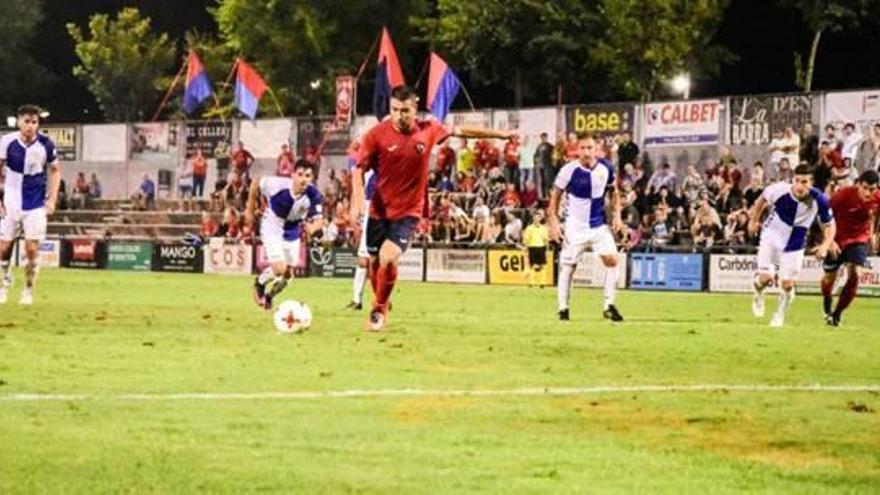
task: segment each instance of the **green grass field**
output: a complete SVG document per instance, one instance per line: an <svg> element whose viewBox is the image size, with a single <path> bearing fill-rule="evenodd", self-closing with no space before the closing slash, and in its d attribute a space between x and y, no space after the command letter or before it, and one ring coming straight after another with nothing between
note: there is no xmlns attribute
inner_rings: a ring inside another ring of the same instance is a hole
<svg viewBox="0 0 880 495"><path fill-rule="evenodd" d="M0 308L0 493L234 493L257 492L312 493L880 493L880 395L875 391L740 389L653 391L588 390L568 395L505 393L524 389L672 385L848 385L880 387L880 300L859 299L836 331L821 323L818 297L798 297L783 331L774 331L751 316L746 295L622 292L617 302L628 321L614 326L601 320L599 291L574 290L571 323L555 320L556 290L407 283L399 284L389 331L379 335L362 332L364 313L345 312L351 283L340 280L298 280L283 295L307 301L316 316L312 329L303 335L281 336L274 332L270 315L256 309L250 299L250 279L234 277L44 270L40 275L35 307L23 309L16 304L21 273L9 304ZM375 396L294 395L309 392L384 391ZM444 395L443 390L499 391L499 395ZM27 399L20 394L53 394L54 400Z"/></svg>

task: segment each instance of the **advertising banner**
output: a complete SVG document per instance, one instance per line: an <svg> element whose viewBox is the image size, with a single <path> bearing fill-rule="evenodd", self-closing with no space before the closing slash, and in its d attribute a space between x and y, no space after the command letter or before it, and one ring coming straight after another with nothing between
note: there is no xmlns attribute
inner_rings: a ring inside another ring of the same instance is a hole
<svg viewBox="0 0 880 495"><path fill-rule="evenodd" d="M337 126L341 129L347 130L350 126L355 90L355 78L352 76L340 76L336 78L336 113L335 118Z"/></svg>
<svg viewBox="0 0 880 495"><path fill-rule="evenodd" d="M42 240L38 246L38 259L37 257L38 266L42 268L56 268L61 266L61 242L57 240ZM19 240L17 248L17 258L18 266L23 266L27 263L25 244L25 240Z"/></svg>
<svg viewBox="0 0 880 495"><path fill-rule="evenodd" d="M128 127L123 124L109 124L105 125L83 125L83 161L90 162L124 162L127 158L127 152L126 147L128 143L127 137Z"/></svg>
<svg viewBox="0 0 880 495"><path fill-rule="evenodd" d="M186 152L187 156L194 156L196 151L200 149L205 158L227 157L231 147L232 133L232 123L220 121L197 121L193 122L187 122L185 126L186 138Z"/></svg>
<svg viewBox="0 0 880 495"><path fill-rule="evenodd" d="M398 280L423 281L424 271L424 250L421 248L410 248L400 257L398 264Z"/></svg>
<svg viewBox="0 0 880 495"><path fill-rule="evenodd" d="M251 274L253 267L253 257L252 246L244 244L227 244L223 238L211 238L203 250L204 256L204 273L227 274L232 275Z"/></svg>
<svg viewBox="0 0 880 495"><path fill-rule="evenodd" d="M529 278L530 270L526 251L510 249L506 250L488 250L488 271L490 284L513 285L527 285L531 282ZM552 286L554 282L553 277L553 266L554 260L552 251L547 251L547 262L536 281L538 285Z"/></svg>
<svg viewBox="0 0 880 495"><path fill-rule="evenodd" d="M565 108L566 131L581 134L590 134L591 136L605 138L627 131L633 134L635 122L635 104L601 104L599 105L572 105Z"/></svg>
<svg viewBox="0 0 880 495"><path fill-rule="evenodd" d="M152 266L153 245L148 242L127 242L121 243L111 242L107 247L107 268L111 270L119 270L150 271Z"/></svg>
<svg viewBox="0 0 880 495"><path fill-rule="evenodd" d="M864 135L869 137L873 125L880 121L880 89L871 91L835 92L825 94L825 121L822 126L830 124L841 130L846 122L854 123L858 131Z"/></svg>
<svg viewBox="0 0 880 495"><path fill-rule="evenodd" d="M169 162L177 151L176 144L174 147L170 146L170 127L168 123L136 123L132 124L131 135L131 141L129 147L130 155L132 160L155 161L165 163Z"/></svg>
<svg viewBox="0 0 880 495"><path fill-rule="evenodd" d="M103 255L104 243L91 239L76 239L63 241L61 261L62 266L72 268L86 268L91 269L102 268L104 257Z"/></svg>
<svg viewBox="0 0 880 495"><path fill-rule="evenodd" d="M581 259L577 266L573 275L573 286L578 287L602 287L604 282L605 268L600 259L591 252L588 252L583 254ZM626 253L618 253L617 257L618 263L619 277L617 287L622 289L626 287L627 271L627 257Z"/></svg>
<svg viewBox="0 0 880 495"><path fill-rule="evenodd" d="M493 129L517 130L524 143L528 137L528 142L537 143L541 133L547 133L550 140L555 139L556 132L557 112L555 107L545 108L514 110L497 110L492 112Z"/></svg>
<svg viewBox="0 0 880 495"><path fill-rule="evenodd" d="M792 127L796 133L800 132L806 123L813 123L814 112L813 97L805 94L791 94L789 95L771 95L736 97L730 99L730 143L734 145L768 145L772 139L773 134L783 132L786 127Z"/></svg>
<svg viewBox="0 0 880 495"><path fill-rule="evenodd" d="M340 278L352 278L357 265L357 254L355 249L349 248L332 248L321 246L308 248L308 254L309 262L308 266L310 276L315 277Z"/></svg>
<svg viewBox="0 0 880 495"><path fill-rule="evenodd" d="M721 104L720 100L691 100L672 102L645 104L645 127L644 144L648 146L703 145L717 144L719 140Z"/></svg>
<svg viewBox="0 0 880 495"><path fill-rule="evenodd" d="M240 122L239 133L239 140L243 142L245 148L256 158L277 159L281 151L282 144L289 144L293 122L289 119L266 119L254 121L244 120Z"/></svg>
<svg viewBox="0 0 880 495"><path fill-rule="evenodd" d="M486 252L482 250L429 249L427 253L426 272L426 281L433 282L486 283Z"/></svg>
<svg viewBox="0 0 880 495"><path fill-rule="evenodd" d="M77 127L73 126L52 126L48 127L41 127L39 132L50 138L56 146L56 153L59 159L63 161L73 161L77 160Z"/></svg>
<svg viewBox="0 0 880 495"><path fill-rule="evenodd" d="M335 127L333 117L316 117L308 118L304 117L296 120L297 129L297 156L301 157L306 155L307 150L315 151L323 144L323 155L345 155L350 142L348 130Z"/></svg>
<svg viewBox="0 0 880 495"><path fill-rule="evenodd" d="M754 276L757 269L757 257L753 255L711 255L710 259L709 282L710 291L751 293L753 284ZM813 257L805 256L797 285L800 293L820 293L819 282L823 275L822 264ZM880 257L869 257L868 264L860 281L859 294L880 296ZM838 289L845 281L845 275L841 275L837 283ZM778 290L772 287L767 290L774 293Z"/></svg>
<svg viewBox="0 0 880 495"><path fill-rule="evenodd" d="M153 270L158 271L200 273L203 271L203 258L201 249L187 244L179 243L159 243L154 246L153 265Z"/></svg>
<svg viewBox="0 0 880 495"><path fill-rule="evenodd" d="M636 253L630 253L631 266L629 287L633 289L667 290L684 291L701 291L703 284L703 256L699 254Z"/></svg>
<svg viewBox="0 0 880 495"><path fill-rule="evenodd" d="M474 111L472 112L450 112L446 117L443 123L447 126L471 125L483 127L491 127L492 123L492 113L489 111Z"/></svg>

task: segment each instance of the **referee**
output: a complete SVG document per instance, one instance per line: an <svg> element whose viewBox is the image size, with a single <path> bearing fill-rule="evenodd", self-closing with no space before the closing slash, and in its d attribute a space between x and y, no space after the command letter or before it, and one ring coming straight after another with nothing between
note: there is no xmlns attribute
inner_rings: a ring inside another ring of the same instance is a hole
<svg viewBox="0 0 880 495"><path fill-rule="evenodd" d="M543 289L543 278L541 273L545 267L546 263L546 253L548 244L549 236L547 227L543 223L544 215L541 210L536 210L533 216L532 223L523 231L523 241L526 247L528 253L529 267L529 286L539 285Z"/></svg>

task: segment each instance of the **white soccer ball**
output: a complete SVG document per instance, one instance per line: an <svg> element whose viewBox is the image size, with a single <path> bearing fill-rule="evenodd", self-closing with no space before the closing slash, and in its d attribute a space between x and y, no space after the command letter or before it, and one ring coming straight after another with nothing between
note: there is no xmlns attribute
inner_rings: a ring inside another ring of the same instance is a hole
<svg viewBox="0 0 880 495"><path fill-rule="evenodd" d="M310 327L312 320L312 314L310 308L304 303L294 300L286 300L279 305L274 315L274 322L277 330L283 334L289 334L302 332Z"/></svg>

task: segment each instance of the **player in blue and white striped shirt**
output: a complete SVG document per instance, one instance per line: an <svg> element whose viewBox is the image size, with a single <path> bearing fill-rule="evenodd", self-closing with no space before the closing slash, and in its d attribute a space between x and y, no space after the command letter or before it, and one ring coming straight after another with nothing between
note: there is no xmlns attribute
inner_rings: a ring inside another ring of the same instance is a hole
<svg viewBox="0 0 880 495"><path fill-rule="evenodd" d="M38 268L37 263L39 242L46 237L47 217L54 212L61 177L61 173L54 143L47 137L38 133L41 109L32 105L24 105L17 110L18 132L7 134L0 139L0 167L5 167L5 195L0 211L0 270L2 277L0 284L0 304L5 303L12 283L10 272L10 257L13 243L21 229L24 235L27 261L25 270L26 276L25 286L21 295L20 304L28 305L33 303L33 289Z"/></svg>
<svg viewBox="0 0 880 495"><path fill-rule="evenodd" d="M795 168L792 182L778 182L766 188L750 212L750 232L757 232L760 218L764 210L769 207L771 212L762 225L758 254L758 270L755 277L754 294L752 307L755 317L762 317L765 311L763 295L764 289L771 284L778 268L778 276L780 288L779 305L770 322L771 327L782 327L785 315L795 296L795 284L801 269L805 252L808 232L817 215L823 227L823 240L816 249L816 258L824 261L835 235L835 225L829 199L825 194L812 186L812 174L809 166L802 164Z"/></svg>

